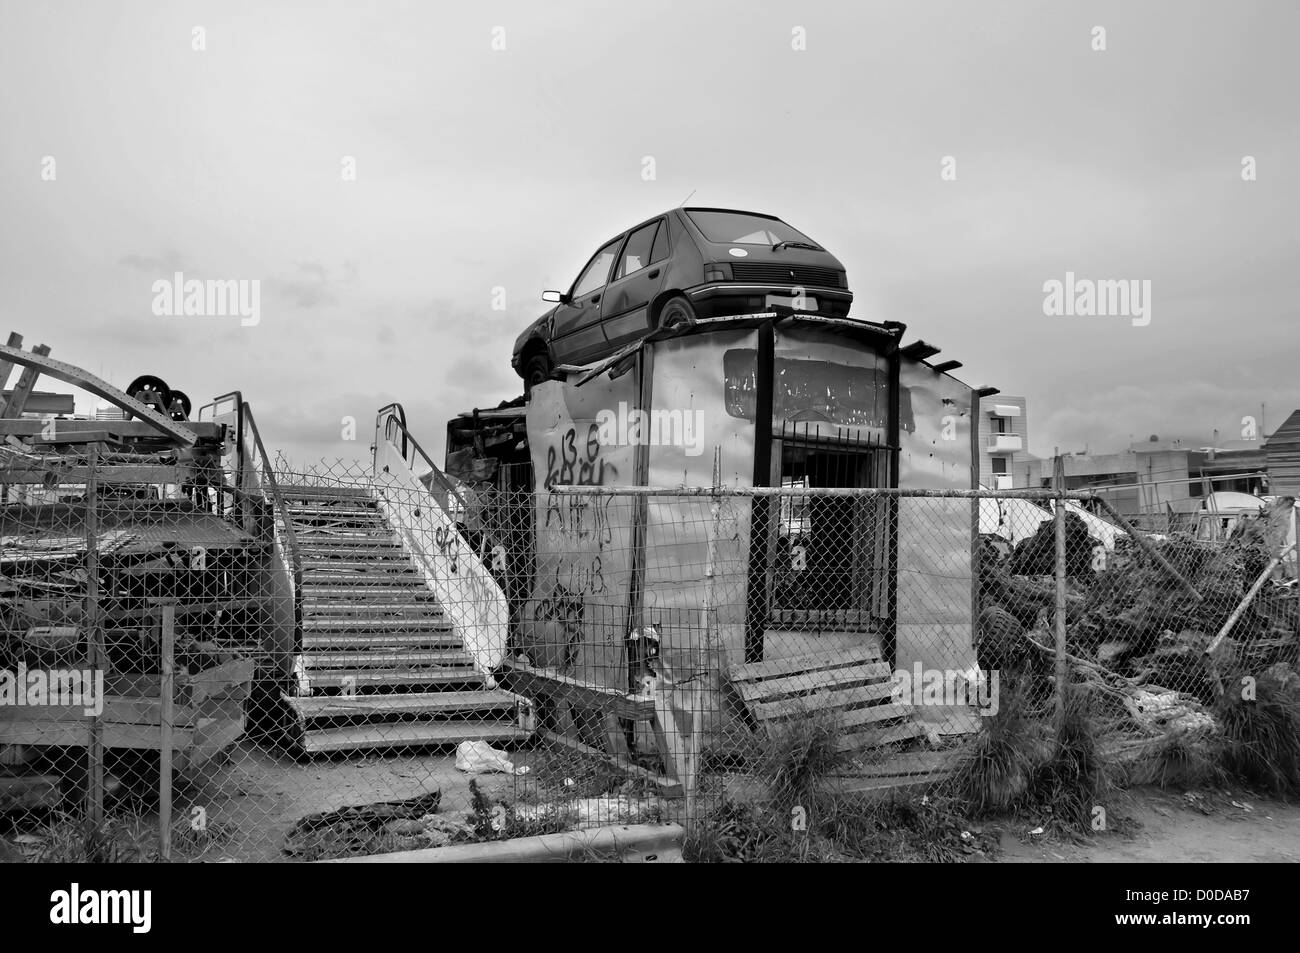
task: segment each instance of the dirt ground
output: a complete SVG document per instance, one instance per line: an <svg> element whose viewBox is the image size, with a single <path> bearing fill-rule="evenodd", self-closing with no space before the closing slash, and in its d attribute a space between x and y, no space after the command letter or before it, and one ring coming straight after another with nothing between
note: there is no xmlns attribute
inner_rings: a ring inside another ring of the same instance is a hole
<svg viewBox="0 0 1300 953"><path fill-rule="evenodd" d="M1028 833L1037 826L1033 821L1000 825L1000 862L1031 863L1300 862L1300 805L1267 799L1238 790L1163 791L1152 787L1129 792L1108 814L1113 823L1081 845L1053 837Z"/></svg>
<svg viewBox="0 0 1300 953"><path fill-rule="evenodd" d="M175 816L185 818L196 804L204 806L211 821L230 836L205 848L184 851L182 859L209 861L281 861L291 859L279 852L286 833L303 816L344 806L419 796L439 787L442 791L441 814L469 809L469 777L455 769L452 753L405 756L379 755L299 763L251 746L238 746L197 784L178 793ZM1040 824L1034 819L1015 819L985 826L998 837L997 863L1300 862L1300 803L1286 803L1231 788L1178 791L1143 788L1128 792L1107 810L1107 828L1079 844L1048 832L1032 833ZM531 776L478 775L479 786L490 796L512 800L526 799L535 783ZM523 765L530 760L528 752L520 752L515 761Z"/></svg>
<svg viewBox="0 0 1300 953"><path fill-rule="evenodd" d="M191 816L195 807L203 807L208 823L223 836L206 848L179 851L185 855L176 859L216 862L279 861L291 859L279 852L286 834L298 819L310 814L379 801L412 798L441 788L440 813L468 810L470 803L469 776L455 769L453 753L395 757L389 754L298 762L243 743L178 792L174 813L178 820ZM490 796L516 798L525 792L529 780L501 774L477 775L480 788Z"/></svg>

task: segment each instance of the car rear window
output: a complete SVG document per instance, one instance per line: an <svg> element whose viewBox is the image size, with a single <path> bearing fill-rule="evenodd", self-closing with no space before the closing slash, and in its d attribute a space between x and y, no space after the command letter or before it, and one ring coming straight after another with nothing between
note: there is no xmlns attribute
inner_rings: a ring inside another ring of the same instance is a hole
<svg viewBox="0 0 1300 953"><path fill-rule="evenodd" d="M782 241L801 241L815 244L805 235L785 223L775 219L735 212L700 210L691 210L686 213L709 241L713 242L735 244L761 244L772 245Z"/></svg>

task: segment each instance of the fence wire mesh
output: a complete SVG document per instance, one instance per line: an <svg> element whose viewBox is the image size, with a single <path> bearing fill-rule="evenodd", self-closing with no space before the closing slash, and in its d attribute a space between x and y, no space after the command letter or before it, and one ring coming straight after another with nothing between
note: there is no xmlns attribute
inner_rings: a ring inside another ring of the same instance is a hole
<svg viewBox="0 0 1300 953"><path fill-rule="evenodd" d="M0 838L27 859L309 860L500 839L610 824L680 822L693 833L700 859L766 859L745 832L819 856L865 856L899 804L952 804L962 816L1021 811L1095 829L1115 790L1184 772L1232 770L1264 788L1286 790L1300 779L1294 748L1243 731L1264 703L1298 705L1294 503L1288 498L1163 535L1136 530L1088 492L809 489L659 490L556 486L529 493L450 482L436 471L416 480L343 462L298 469L283 459L254 461L258 482L144 483L139 455L103 452L84 457L8 455L3 462L0 727Z"/></svg>

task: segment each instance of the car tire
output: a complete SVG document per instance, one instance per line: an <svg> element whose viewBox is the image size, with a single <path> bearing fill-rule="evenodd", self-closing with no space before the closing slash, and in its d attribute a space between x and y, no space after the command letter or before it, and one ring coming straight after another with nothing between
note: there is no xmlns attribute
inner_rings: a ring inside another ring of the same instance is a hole
<svg viewBox="0 0 1300 953"><path fill-rule="evenodd" d="M656 326L658 328L685 327L693 325L696 319L695 311L689 301L684 296L674 296L664 303L660 310Z"/></svg>
<svg viewBox="0 0 1300 953"><path fill-rule="evenodd" d="M530 393L533 387L550 379L552 375L553 367L550 357L546 352L538 352L529 357L523 364L523 376L526 395Z"/></svg>

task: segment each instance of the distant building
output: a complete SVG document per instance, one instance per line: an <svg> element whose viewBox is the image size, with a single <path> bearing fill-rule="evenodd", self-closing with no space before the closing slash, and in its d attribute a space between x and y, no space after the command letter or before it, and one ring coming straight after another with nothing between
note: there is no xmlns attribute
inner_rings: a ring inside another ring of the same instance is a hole
<svg viewBox="0 0 1300 953"><path fill-rule="evenodd" d="M1300 410L1296 410L1265 440L1263 450L1270 481L1270 493L1300 496Z"/></svg>
<svg viewBox="0 0 1300 953"><path fill-rule="evenodd" d="M1067 489L1095 489L1121 514L1152 530L1163 531L1178 525L1179 518L1198 510L1207 491L1232 491L1255 494L1269 493L1264 449L1259 446L1227 449L1194 448L1179 440L1135 443L1126 450L1108 454L1073 453L1064 455L1064 470ZM1051 457L1024 464L1022 480L1018 472L1015 486L1051 487L1053 468Z"/></svg>
<svg viewBox="0 0 1300 953"><path fill-rule="evenodd" d="M1028 452L1028 427L1026 401L1024 397L998 394L980 399L980 448L979 459L981 484L990 488L1003 489L1024 485L1025 464L1038 459ZM1015 480L1016 472L1023 476L1020 481Z"/></svg>

